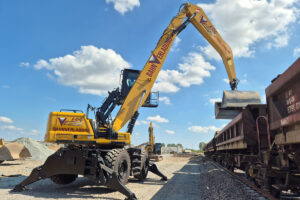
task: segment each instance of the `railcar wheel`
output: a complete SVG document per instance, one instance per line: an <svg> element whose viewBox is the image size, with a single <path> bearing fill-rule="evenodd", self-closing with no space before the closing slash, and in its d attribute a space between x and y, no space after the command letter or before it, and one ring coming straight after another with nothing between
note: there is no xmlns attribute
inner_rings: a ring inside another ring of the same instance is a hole
<svg viewBox="0 0 300 200"><path fill-rule="evenodd" d="M234 172L234 166L230 165L229 164L228 169L229 171Z"/></svg>
<svg viewBox="0 0 300 200"><path fill-rule="evenodd" d="M279 184L282 182L278 179L272 178L268 178L267 182L266 182L262 188L262 189L266 191L276 198L279 198L280 196L281 191L273 187L272 188L272 184Z"/></svg>
<svg viewBox="0 0 300 200"><path fill-rule="evenodd" d="M71 183L75 181L78 176L79 175L73 174L58 174L50 177L51 181L55 183L55 184L62 185L66 185Z"/></svg>
<svg viewBox="0 0 300 200"><path fill-rule="evenodd" d="M123 149L113 149L106 154L105 158L105 162L107 166L115 171L120 181L124 184L126 184L128 181L129 176L130 172L130 159L129 155L127 151Z"/></svg>

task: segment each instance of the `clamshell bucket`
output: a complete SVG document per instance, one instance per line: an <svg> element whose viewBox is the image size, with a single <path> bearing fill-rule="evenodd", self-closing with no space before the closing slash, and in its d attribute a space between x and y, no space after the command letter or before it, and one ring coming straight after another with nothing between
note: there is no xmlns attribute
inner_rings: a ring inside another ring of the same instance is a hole
<svg viewBox="0 0 300 200"><path fill-rule="evenodd" d="M28 149L22 144L20 144L16 142L12 142L4 145L0 148L0 161L23 159L30 157L31 157L31 155Z"/></svg>
<svg viewBox="0 0 300 200"><path fill-rule="evenodd" d="M240 113L247 105L252 104L259 104L261 103L261 99L259 93L256 91L238 91L234 90L232 91L224 91L223 94L222 102L215 102L215 118L218 119L232 119Z"/></svg>

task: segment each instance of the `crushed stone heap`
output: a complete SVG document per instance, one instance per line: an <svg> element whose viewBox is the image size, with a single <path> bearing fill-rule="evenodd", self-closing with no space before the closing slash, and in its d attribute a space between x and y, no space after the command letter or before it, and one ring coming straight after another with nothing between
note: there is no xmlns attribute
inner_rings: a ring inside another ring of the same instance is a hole
<svg viewBox="0 0 300 200"><path fill-rule="evenodd" d="M45 161L47 158L49 156L55 152L47 147L46 146L46 145L41 142L39 142L30 138L19 138L14 141L22 144L28 149L32 156L32 160L43 161Z"/></svg>

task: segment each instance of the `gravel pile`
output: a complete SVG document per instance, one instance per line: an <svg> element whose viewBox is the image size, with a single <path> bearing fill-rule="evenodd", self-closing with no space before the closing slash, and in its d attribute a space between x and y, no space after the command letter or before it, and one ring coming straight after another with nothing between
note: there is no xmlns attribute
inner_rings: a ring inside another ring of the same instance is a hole
<svg viewBox="0 0 300 200"><path fill-rule="evenodd" d="M34 140L30 138L19 138L14 141L24 145L29 151L31 153L33 161L34 160L41 161L45 161L47 158L49 156L55 152L47 147L42 143Z"/></svg>

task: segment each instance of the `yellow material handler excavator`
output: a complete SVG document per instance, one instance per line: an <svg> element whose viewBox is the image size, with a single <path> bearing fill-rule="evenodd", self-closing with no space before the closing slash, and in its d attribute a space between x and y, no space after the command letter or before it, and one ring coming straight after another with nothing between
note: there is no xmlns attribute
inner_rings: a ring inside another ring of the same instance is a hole
<svg viewBox="0 0 300 200"><path fill-rule="evenodd" d="M195 27L220 54L225 65L230 81L231 88L235 91L237 84L237 79L235 73L231 49L221 37L201 8L190 3L185 3L181 8L179 13L173 18L156 45L142 71L128 69L124 69L122 73L121 89L118 88L109 93L108 97L100 107L94 108L88 105L87 114L77 110L62 110L58 112L51 112L49 116L45 141L65 144L65 146L49 157L43 165L33 169L32 173L23 181L15 187L16 191L24 190L25 186L42 179L49 178L54 182L60 184L67 184L73 182L80 174L93 180L98 184L103 184L124 194L129 200L133 200L137 199L134 193L129 190L125 185L130 175L140 180L146 179L148 170L162 177L162 180L167 180L167 177L160 173L155 164L147 161L148 159L144 151L140 148L131 146L131 135L135 123L139 114L140 107L156 107L159 102L153 102L155 96L151 91L156 79L167 56L175 38L189 23L192 23ZM117 105L122 105L112 121L111 114ZM95 111L95 121L88 118L89 109ZM120 130L128 121L127 132L120 132Z"/></svg>
<svg viewBox="0 0 300 200"><path fill-rule="evenodd" d="M143 150L147 152L149 156L149 159L152 160L159 161L163 159L162 155L161 157L161 152L162 144L160 143L155 143L155 138L152 123L151 121L148 129L149 135L149 141L145 143L139 145L138 147L143 148Z"/></svg>

